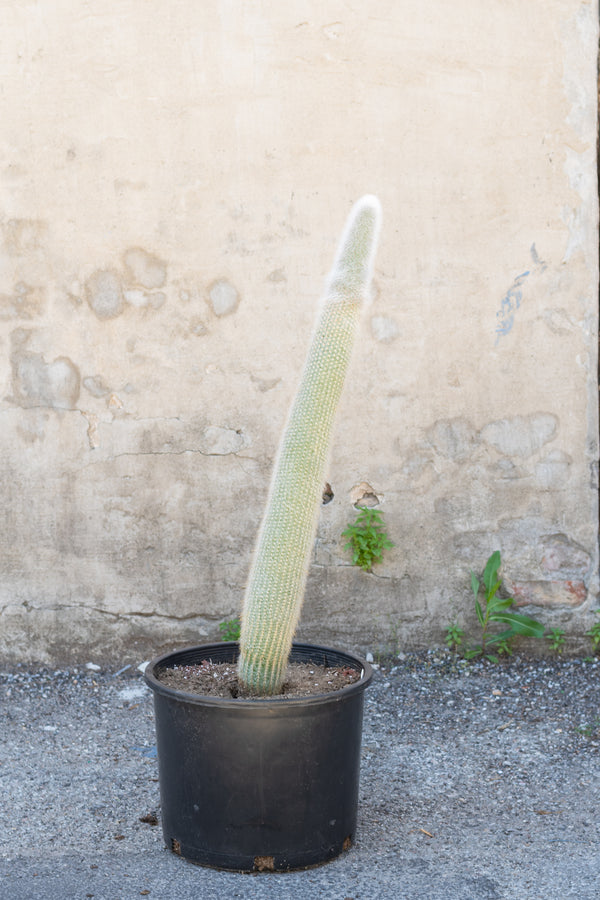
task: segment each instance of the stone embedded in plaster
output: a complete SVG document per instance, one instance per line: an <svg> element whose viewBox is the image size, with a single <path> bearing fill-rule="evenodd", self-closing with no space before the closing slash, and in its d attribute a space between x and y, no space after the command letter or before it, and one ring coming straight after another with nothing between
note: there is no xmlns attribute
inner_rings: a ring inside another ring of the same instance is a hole
<svg viewBox="0 0 600 900"><path fill-rule="evenodd" d="M529 457L539 450L543 445L554 439L558 431L559 421L555 414L541 412L525 416L518 415L512 418L501 419L490 423L481 429L479 436L483 441L491 445L503 455L511 457Z"/></svg>
<svg viewBox="0 0 600 900"><path fill-rule="evenodd" d="M104 320L114 318L122 313L124 306L124 300L120 278L116 272L108 270L96 270L86 282L86 297L91 309L99 319Z"/></svg>
<svg viewBox="0 0 600 900"><path fill-rule="evenodd" d="M587 589L585 583L579 580L550 580L528 581L513 581L506 576L503 583L518 606L532 605L551 608L562 607L578 607L587 599Z"/></svg>
<svg viewBox="0 0 600 900"><path fill-rule="evenodd" d="M167 279L167 266L164 262L154 255L138 247L132 247L125 251L123 259L129 282L151 290L163 287Z"/></svg>
<svg viewBox="0 0 600 900"><path fill-rule="evenodd" d="M239 305L240 298L237 290L227 279L218 279L210 286L208 291L211 304L214 312L216 316L221 317L234 313Z"/></svg>
<svg viewBox="0 0 600 900"><path fill-rule="evenodd" d="M574 579L583 580L588 574L591 562L591 557L581 546L568 538L565 534L559 533L545 536L540 541L543 556L540 562L541 569L545 574Z"/></svg>
<svg viewBox="0 0 600 900"><path fill-rule="evenodd" d="M461 461L469 457L479 442L477 435L470 423L465 419L458 417L453 419L437 421L427 432L427 437L430 443L439 454L453 460Z"/></svg>
<svg viewBox="0 0 600 900"><path fill-rule="evenodd" d="M373 316L370 321L372 334L375 340L382 343L391 343L399 336L399 327L395 320L389 317L383 316Z"/></svg>
<svg viewBox="0 0 600 900"><path fill-rule="evenodd" d="M14 401L24 408L41 406L59 409L73 409L76 405L80 391L80 371L68 357L59 357L50 363L46 362L42 354L26 352L15 348L12 355Z"/></svg>
<svg viewBox="0 0 600 900"><path fill-rule="evenodd" d="M555 449L549 453L536 465L535 470L536 479L542 488L549 490L558 490L564 487L566 482L570 475L570 471L572 463L572 458L567 454L562 451Z"/></svg>

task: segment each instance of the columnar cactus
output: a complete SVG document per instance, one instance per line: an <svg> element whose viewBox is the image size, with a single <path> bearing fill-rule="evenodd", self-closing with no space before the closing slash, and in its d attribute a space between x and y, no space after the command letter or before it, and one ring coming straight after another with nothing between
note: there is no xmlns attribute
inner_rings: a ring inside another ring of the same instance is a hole
<svg viewBox="0 0 600 900"><path fill-rule="evenodd" d="M335 413L342 390L363 303L368 294L381 214L378 198L368 195L360 200L351 211L333 267L297 394L293 403L281 441L272 478L267 505L259 534L243 605L238 672L241 682L258 695L274 694L280 690L300 613L315 534Z"/></svg>

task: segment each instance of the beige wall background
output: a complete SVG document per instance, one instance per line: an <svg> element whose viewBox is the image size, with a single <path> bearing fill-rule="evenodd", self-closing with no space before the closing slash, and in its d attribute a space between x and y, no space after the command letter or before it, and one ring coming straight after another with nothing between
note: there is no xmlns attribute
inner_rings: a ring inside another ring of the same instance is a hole
<svg viewBox="0 0 600 900"><path fill-rule="evenodd" d="M576 635L590 626L598 600L598 490L596 83L598 12L596 0L463 0L287 1L8 0L2 4L0 172L0 451L1 457L0 652L5 661L139 657L156 650L217 635L217 623L238 613L277 441L298 378L320 293L347 213L361 193L377 193L385 212L372 303L366 314L340 417L328 476L335 498L323 508L300 634L313 640L367 650L397 641L399 648L439 643L450 619L470 623L469 574L500 548L506 582L529 612ZM353 569L341 535L364 491L379 503L395 546L373 575Z"/></svg>

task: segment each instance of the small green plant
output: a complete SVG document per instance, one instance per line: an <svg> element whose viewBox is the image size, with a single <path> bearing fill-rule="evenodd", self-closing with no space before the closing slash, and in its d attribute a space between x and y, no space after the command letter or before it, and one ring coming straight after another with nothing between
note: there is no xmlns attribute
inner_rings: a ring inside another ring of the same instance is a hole
<svg viewBox="0 0 600 900"><path fill-rule="evenodd" d="M546 635L546 639L550 642L550 648L558 653L562 653L564 648L565 640L564 636L565 632L563 629L558 628L554 628Z"/></svg>
<svg viewBox="0 0 600 900"><path fill-rule="evenodd" d="M597 652L600 647L600 619L584 634L591 638L594 648L594 652ZM595 610L595 614L600 617L600 609Z"/></svg>
<svg viewBox="0 0 600 900"><path fill-rule="evenodd" d="M238 641L240 636L241 628L241 623L239 618L235 618L231 620L225 620L219 624L219 630L221 633L221 641Z"/></svg>
<svg viewBox="0 0 600 900"><path fill-rule="evenodd" d="M451 651L458 652L460 646L461 646L464 635L464 629L461 628L456 621L446 626L446 635L445 642Z"/></svg>
<svg viewBox="0 0 600 900"><path fill-rule="evenodd" d="M349 524L347 528L342 532L342 536L349 539L343 548L352 550L353 563L366 571L370 571L375 563L381 562L384 550L391 549L394 545L388 538L383 520L383 513L373 508L365 507L359 507L359 513L354 523Z"/></svg>
<svg viewBox="0 0 600 900"><path fill-rule="evenodd" d="M508 611L514 602L513 598L502 598L497 595L502 583L499 574L501 563L501 554L496 550L488 559L483 574L481 584L474 572L471 572L471 586L474 597L477 617L482 630L481 643L469 647L464 653L466 660L479 656L497 663L499 654L505 653L512 654L511 641L518 635L539 638L543 638L544 626L531 617ZM507 626L502 632L491 632L490 626L496 623ZM484 605L479 601L479 594L483 587ZM496 651L491 653L490 648Z"/></svg>

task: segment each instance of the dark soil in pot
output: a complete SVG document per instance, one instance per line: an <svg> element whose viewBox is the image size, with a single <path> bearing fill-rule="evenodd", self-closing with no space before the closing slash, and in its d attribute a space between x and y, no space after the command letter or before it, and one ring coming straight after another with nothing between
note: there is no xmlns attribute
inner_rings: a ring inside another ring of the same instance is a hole
<svg viewBox="0 0 600 900"><path fill-rule="evenodd" d="M159 681L176 690L229 699L252 699L253 695L239 683L235 664L214 662L210 660L205 660L199 664L187 664L161 670L157 675ZM290 663L287 668L286 675L281 692L273 697L284 699L330 693L360 680L360 672L349 666L325 666L307 663Z"/></svg>

